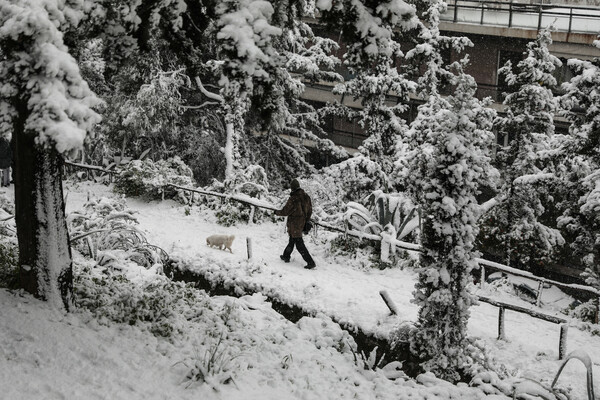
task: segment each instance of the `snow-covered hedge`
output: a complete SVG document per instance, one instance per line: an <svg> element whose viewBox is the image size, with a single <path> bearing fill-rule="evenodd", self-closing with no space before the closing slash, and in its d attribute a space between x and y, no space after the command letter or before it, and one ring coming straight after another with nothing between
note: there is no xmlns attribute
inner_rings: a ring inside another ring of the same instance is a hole
<svg viewBox="0 0 600 400"><path fill-rule="evenodd" d="M166 160L160 160L155 162L150 159L140 160L135 160L124 166L119 174L115 178L114 188L115 192L131 196L143 196L153 199L161 199L170 198L179 200L187 203L187 199L181 190L168 186L169 184L173 184L188 187L193 187L194 183L193 174L190 168L178 157L174 157Z"/></svg>

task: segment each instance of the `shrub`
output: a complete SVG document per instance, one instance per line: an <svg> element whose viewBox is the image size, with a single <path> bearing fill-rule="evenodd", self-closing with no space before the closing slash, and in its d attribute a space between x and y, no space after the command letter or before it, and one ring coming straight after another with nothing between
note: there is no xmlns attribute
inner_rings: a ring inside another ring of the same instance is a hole
<svg viewBox="0 0 600 400"><path fill-rule="evenodd" d="M576 306L571 310L567 310L567 314L572 317L577 318L585 322L594 323L596 313L596 309L595 300L592 299L584 303L582 303Z"/></svg>
<svg viewBox="0 0 600 400"><path fill-rule="evenodd" d="M275 204L281 201L269 193L269 182L266 173L262 167L258 165L250 165L244 169L236 170L231 178L223 182L214 180L212 184L208 189L218 193L224 193L242 199L263 201L269 204ZM222 200L214 197L207 197L205 201L208 206L216 211L217 222L225 226L232 226L239 222L248 222L252 216L252 222L259 222L265 220L274 220L273 212L256 207L252 213L251 207L245 203L229 199L225 205Z"/></svg>
<svg viewBox="0 0 600 400"><path fill-rule="evenodd" d="M105 321L135 325L146 326L155 336L170 337L174 333L184 333L185 327L180 324L180 319L190 320L200 315L207 302L206 295L191 286L166 279L157 279L151 282L139 285L128 280L124 275L104 276L94 276L95 269L89 268L84 268L74 276L74 306L90 311L100 322Z"/></svg>
<svg viewBox="0 0 600 400"><path fill-rule="evenodd" d="M102 198L86 202L83 212L73 212L67 218L71 235L71 241L74 248L84 255L93 259L99 265L113 269L121 269L123 265L132 262L147 268L158 266L162 267L168 259L168 255L160 248L148 243L143 233L135 225L137 221L132 211L128 210L124 199L106 198Z"/></svg>
<svg viewBox="0 0 600 400"><path fill-rule="evenodd" d="M150 159L140 160L135 160L125 165L115 179L114 188L115 192L123 194L127 196L144 196L154 200L168 198L176 199L187 204L188 200L182 190L167 185L172 184L187 187L194 187L193 175L191 169L183 163L179 157L174 157L166 160L160 160L155 162Z"/></svg>
<svg viewBox="0 0 600 400"><path fill-rule="evenodd" d="M13 240L3 240L0 244L0 287L12 288L16 287L18 276L18 248L16 242Z"/></svg>

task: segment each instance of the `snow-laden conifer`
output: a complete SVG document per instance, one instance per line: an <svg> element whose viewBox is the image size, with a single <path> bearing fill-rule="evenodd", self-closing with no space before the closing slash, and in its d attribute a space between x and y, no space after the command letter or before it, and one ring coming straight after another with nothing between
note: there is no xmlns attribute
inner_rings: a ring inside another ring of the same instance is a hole
<svg viewBox="0 0 600 400"><path fill-rule="evenodd" d="M261 135L256 138L255 143L260 147L260 151L255 151L255 161L264 166L274 181L291 176L301 175L305 172L311 172L315 169L304 159L308 151L304 144L308 140L323 154L333 156L333 160L340 160L348 157L347 153L333 144L331 140L325 139L326 135L322 128L320 117L314 107L301 99L307 84L342 81L341 76L333 70L341 61L332 54L340 47L334 40L316 35L310 25L305 22L305 18L315 18L315 8L314 3L301 0L281 0L273 2L274 8L272 24L280 28L282 33L273 42L273 47L282 61L270 71L270 78L268 82L258 81L251 100L250 118Z"/></svg>
<svg viewBox="0 0 600 400"><path fill-rule="evenodd" d="M401 116L407 109L410 95L415 89L414 83L406 78L397 68L399 60L405 56L400 47L400 35L417 27L417 21L414 7L401 0L377 1L346 0L334 2L326 0L319 0L316 5L322 13L322 19L335 28L341 28L342 40L348 45L344 57L344 63L352 77L334 88L335 93L361 102L362 109L353 109L346 107L337 107L330 110L341 117L357 121L365 129L368 136L359 149L362 154L381 164L385 173L389 174L393 167L393 158L398 139L407 131L407 123Z"/></svg>
<svg viewBox="0 0 600 400"><path fill-rule="evenodd" d="M493 236L502 242L506 263L512 266L528 269L536 267L548 259L556 248L565 241L557 230L546 225L542 219L545 212L544 202L548 200L547 191L547 181L550 177L546 158L551 138L554 134L554 115L557 110L557 103L551 90L557 84L553 72L561 63L559 59L549 53L548 47L552 42L550 29L543 29L535 40L529 43L524 54L524 59L514 66L509 63L499 70L499 74L505 75L511 91L506 97L503 103L506 107L506 115L498 118L496 122L499 135L510 137L508 147L499 151L498 155L501 167L503 182L501 192L505 200L492 209L486 224L487 235Z"/></svg>
<svg viewBox="0 0 600 400"><path fill-rule="evenodd" d="M213 63L221 72L219 83L224 109L226 132L226 140L224 151L226 162L225 180L231 178L235 168L240 166L240 155L239 142L245 126L244 118L249 106L249 100L253 93L255 81L260 80L267 82L271 81L271 73L282 60L273 48L272 41L275 36L281 35L281 29L270 24L275 9L268 1L260 0L227 0L220 3L215 9L219 17L216 23L218 31L217 38L220 48L219 54L220 60Z"/></svg>
<svg viewBox="0 0 600 400"><path fill-rule="evenodd" d="M99 117L91 108L100 102L81 78L79 67L63 42L62 30L78 24L84 16L80 3L51 0L12 0L0 2L0 47L3 57L0 62L0 121L0 134L6 137L12 136L13 145L16 215L19 243L19 259L21 284L27 290L59 307L69 307L72 288L72 266L69 239L64 216L64 203L61 182L62 155L82 147L88 133Z"/></svg>
<svg viewBox="0 0 600 400"><path fill-rule="evenodd" d="M600 288L600 117L600 58L589 61L572 59L568 61L569 66L578 74L562 86L567 91L561 98L563 107L567 110L567 116L571 122L569 134L560 148L564 169L562 170L560 183L565 205L563 213L558 219L559 227L568 232L571 242L570 247L582 261L588 283ZM600 47L600 41L595 41L595 46Z"/></svg>
<svg viewBox="0 0 600 400"><path fill-rule="evenodd" d="M421 242L424 252L420 259L419 281L416 285L415 301L420 307L417 329L411 343L412 351L425 361L424 367L439 376L452 381L457 381L472 361L466 349L467 322L470 314L469 307L475 303L475 297L469 293L470 273L476 266L474 244L478 229L479 206L477 202L480 187L495 179L497 172L491 165L490 152L493 143L492 122L496 112L486 107L490 102L475 99L476 84L473 78L462 71L463 65L455 63L458 73L451 81L456 87L454 94L446 99L438 95L431 95L427 103L419 107L419 114L411 126L410 136L420 138L411 142L406 171L406 185L409 192L421 201L423 219L421 237Z"/></svg>
<svg viewBox="0 0 600 400"><path fill-rule="evenodd" d="M476 268L474 243L478 230L479 207L477 199L481 187L497 178L497 171L491 165L490 153L493 142L492 124L496 113L488 107L490 100L480 101L475 97L477 87L474 79L463 70L469 58L452 64L453 73L443 62L440 51L445 45L460 51L469 43L468 39L443 37L439 31L439 14L447 7L443 1L430 1L427 12L428 26L422 26L421 43L410 55L424 57L427 69L420 81L421 92L427 96L426 103L420 106L417 117L411 124L408 134L406 157L398 162L398 170L408 192L421 207L423 217L421 236L423 252L420 258L419 279L415 287L415 302L420 306L417 327L411 339L411 349L424 363L424 368L445 379L457 381L473 361L467 351L467 324L470 314L469 307L477 301L469 291L471 269ZM453 95L443 98L438 91L443 78L455 88Z"/></svg>

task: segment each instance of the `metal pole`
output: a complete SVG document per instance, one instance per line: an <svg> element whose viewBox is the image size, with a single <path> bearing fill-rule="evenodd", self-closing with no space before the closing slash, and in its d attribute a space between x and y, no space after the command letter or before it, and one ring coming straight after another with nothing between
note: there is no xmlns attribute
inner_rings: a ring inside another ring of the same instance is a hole
<svg viewBox="0 0 600 400"><path fill-rule="evenodd" d="M481 3L481 17L480 24L483 25L484 15L484 5L485 4Z"/></svg>
<svg viewBox="0 0 600 400"><path fill-rule="evenodd" d="M569 25L567 35L567 40L566 40L568 43L570 35L572 27L573 12L573 8L570 8L569 23Z"/></svg>
<svg viewBox="0 0 600 400"><path fill-rule="evenodd" d="M511 0L509 4L509 20L508 27L510 28L512 25L512 19L513 15L512 14L513 10L512 5L513 7L513 0Z"/></svg>
<svg viewBox="0 0 600 400"><path fill-rule="evenodd" d="M454 3L454 13L453 22L456 23L457 21L458 3L457 5L458 1L459 0L455 0Z"/></svg>

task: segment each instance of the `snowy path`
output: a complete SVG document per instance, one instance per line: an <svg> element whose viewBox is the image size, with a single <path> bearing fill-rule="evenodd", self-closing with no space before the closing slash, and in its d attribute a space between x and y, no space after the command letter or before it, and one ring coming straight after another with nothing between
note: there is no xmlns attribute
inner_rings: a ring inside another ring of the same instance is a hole
<svg viewBox="0 0 600 400"><path fill-rule="evenodd" d="M310 310L320 310L340 321L347 321L379 336L387 336L391 328L403 321L416 321L417 307L410 303L416 274L412 271L396 269L378 270L364 267L368 262L366 255L353 260L331 254L325 241L335 235L321 231L316 239L311 236L306 243L319 266L314 270L305 270L303 261L297 252L293 253L292 262L287 264L278 259L287 242L283 222L225 227L218 225L212 216L193 208L188 216L183 206L171 201L147 203L136 199L128 199L129 208L139 211L140 228L147 232L149 242L160 246L170 254L186 259L202 268L237 280L247 287L257 287L271 294L276 293L289 302ZM506 365L508 374L529 377L549 384L559 367L558 354L559 326L510 311L506 311L506 329L507 341L496 341L498 309L485 303L473 308L469 328L470 335L479 338L495 360ZM568 351L583 349L589 353L597 366L600 361L600 338L571 326L568 336ZM576 398L585 398L585 368L574 362L565 369L559 383L573 388ZM206 246L205 237L216 233L237 235L233 245L233 254ZM400 310L400 316L392 317L379 295L381 289L386 289ZM254 258L248 262L246 258L246 237L252 237ZM595 385L600 388L600 375L596 372ZM513 298L513 303L528 304Z"/></svg>

